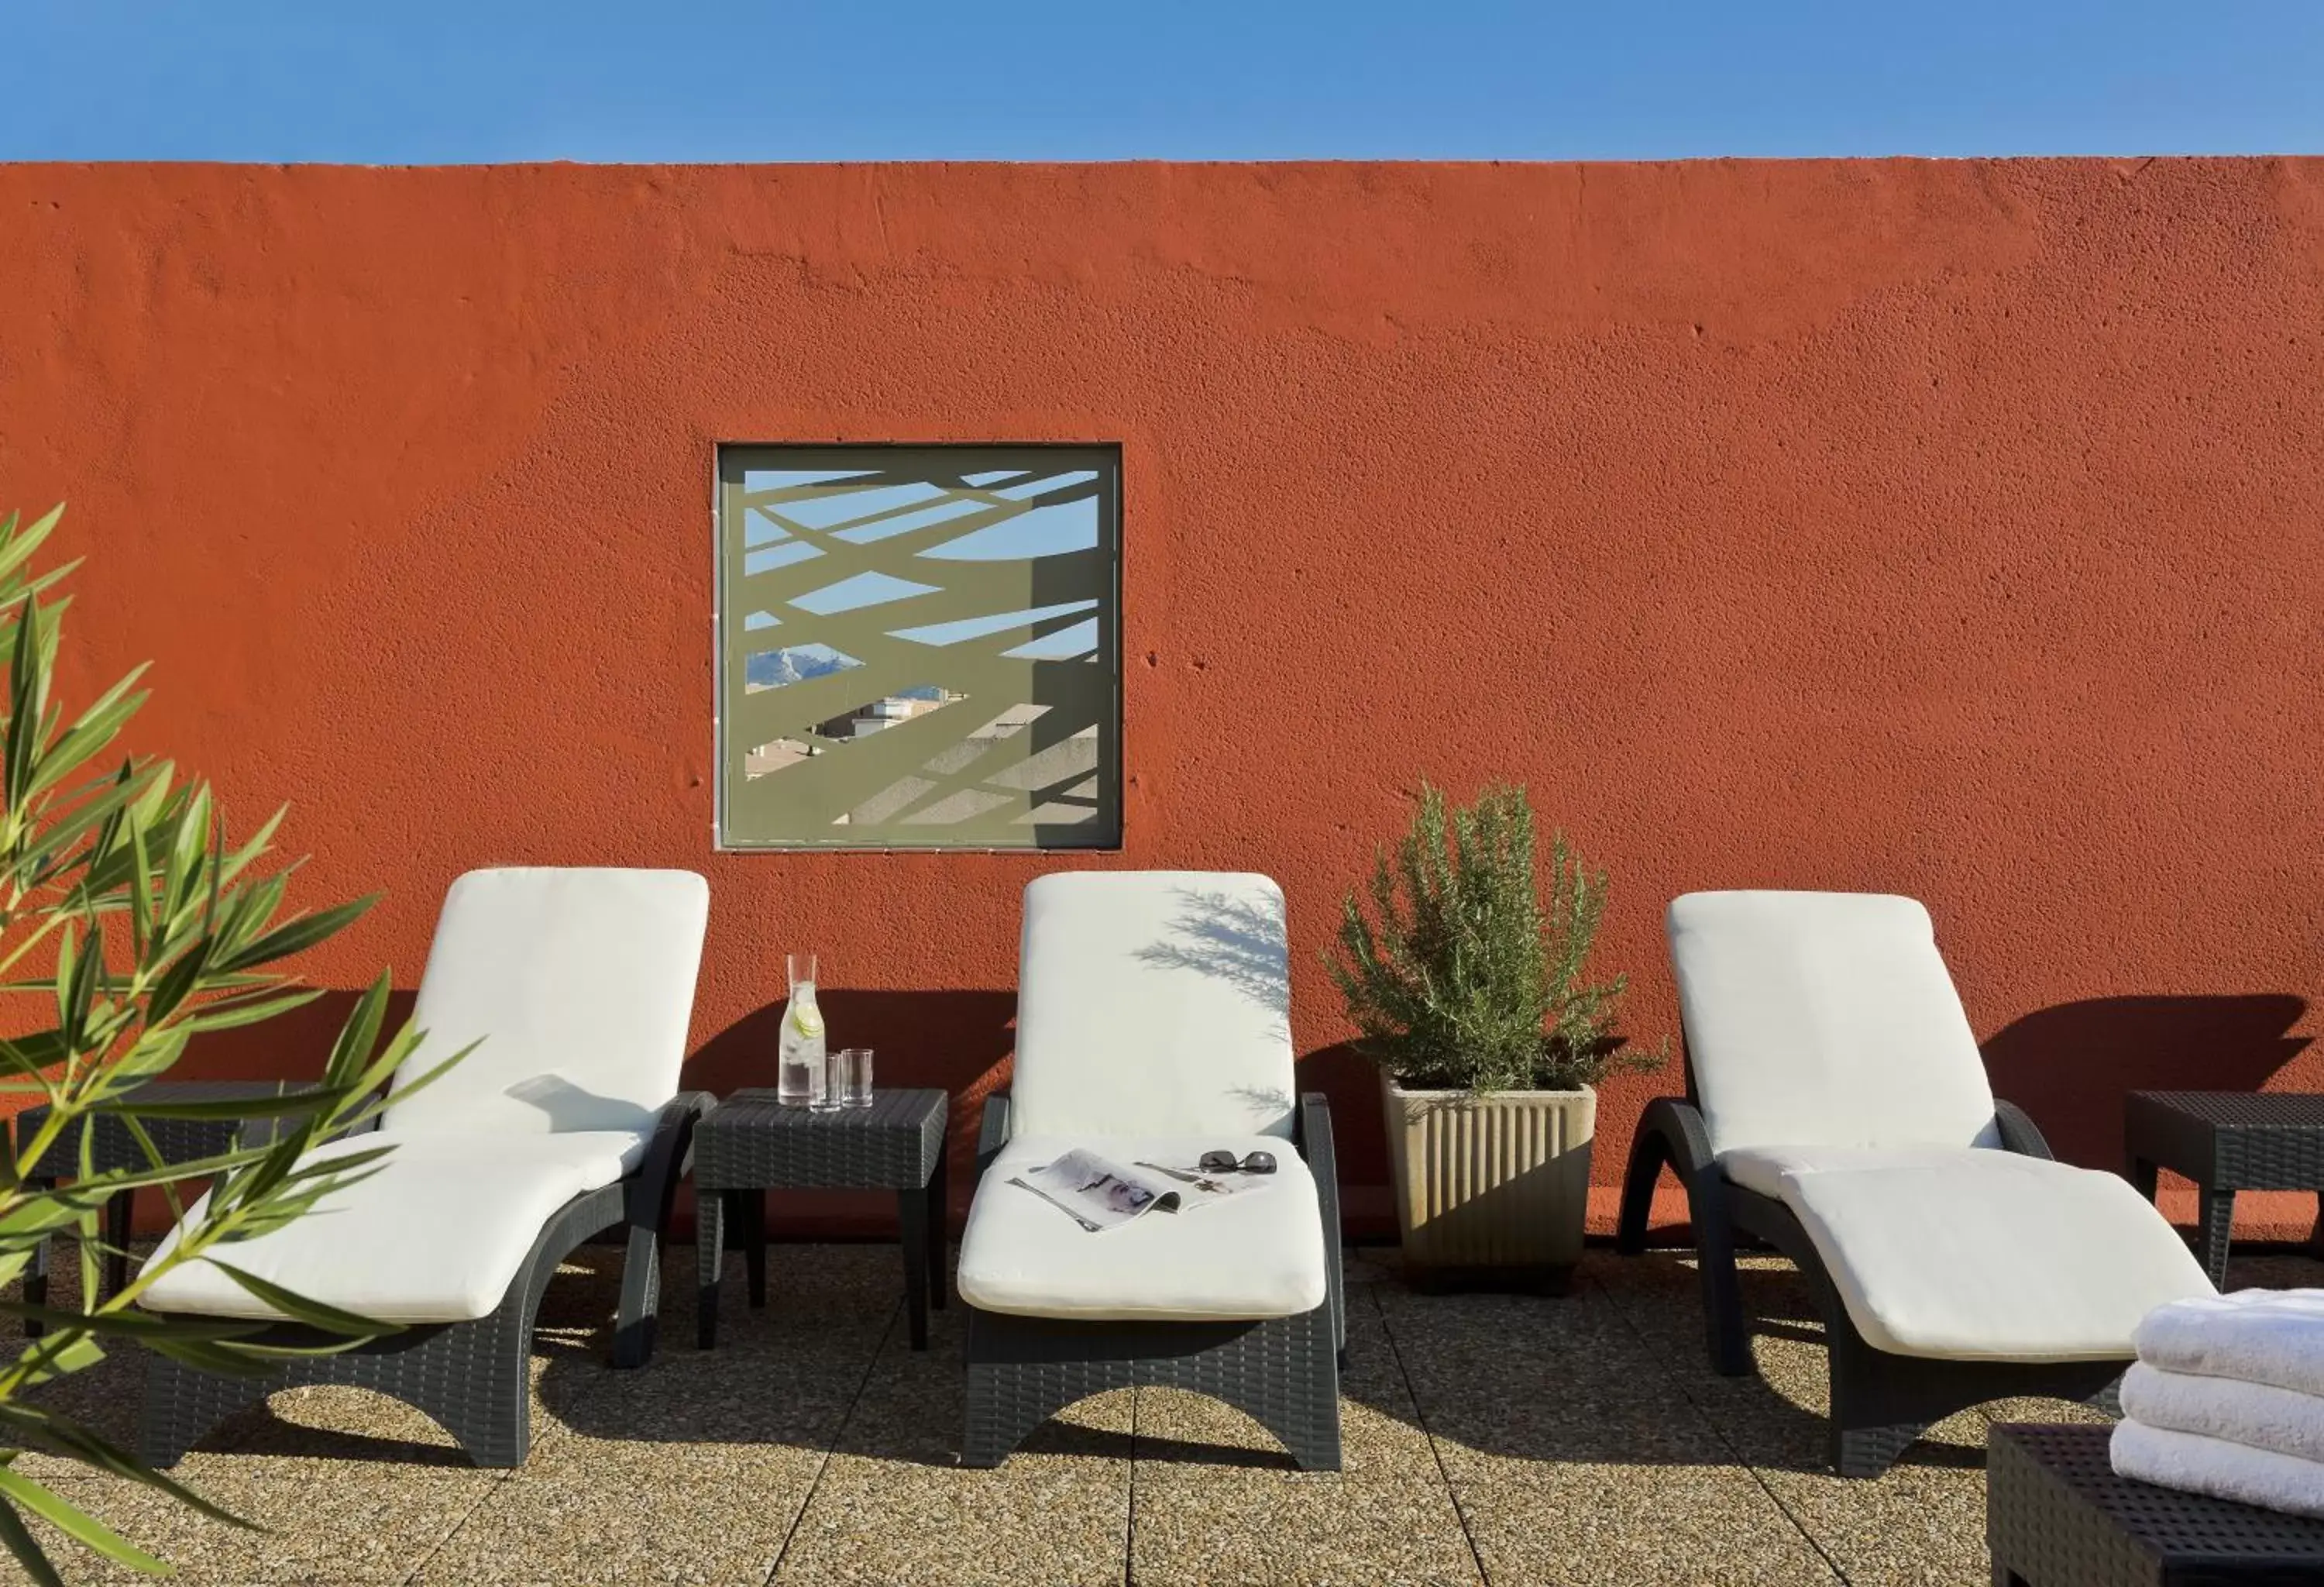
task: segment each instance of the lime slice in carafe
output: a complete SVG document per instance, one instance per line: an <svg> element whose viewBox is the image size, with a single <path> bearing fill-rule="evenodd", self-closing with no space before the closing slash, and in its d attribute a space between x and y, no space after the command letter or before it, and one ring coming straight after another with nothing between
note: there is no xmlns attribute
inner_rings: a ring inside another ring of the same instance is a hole
<svg viewBox="0 0 2324 1587"><path fill-rule="evenodd" d="M825 1027L812 999L793 998L788 1013L789 1022L801 1036L811 1038L822 1036Z"/></svg>

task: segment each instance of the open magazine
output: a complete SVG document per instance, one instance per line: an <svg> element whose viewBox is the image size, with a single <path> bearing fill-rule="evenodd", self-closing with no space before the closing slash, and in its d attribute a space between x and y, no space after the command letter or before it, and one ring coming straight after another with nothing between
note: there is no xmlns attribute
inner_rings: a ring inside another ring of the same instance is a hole
<svg viewBox="0 0 2324 1587"><path fill-rule="evenodd" d="M1273 1176L1212 1175L1193 1167L1173 1167L1138 1160L1126 1167L1083 1149L1074 1149L1047 1165L1026 1170L1009 1180L1057 1206L1092 1233L1117 1228L1153 1211L1176 1213L1267 1186Z"/></svg>

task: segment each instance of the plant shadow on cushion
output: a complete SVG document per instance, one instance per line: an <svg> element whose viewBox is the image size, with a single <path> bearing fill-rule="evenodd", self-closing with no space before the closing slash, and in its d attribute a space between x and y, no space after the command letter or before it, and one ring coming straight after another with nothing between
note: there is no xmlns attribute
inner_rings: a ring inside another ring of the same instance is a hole
<svg viewBox="0 0 2324 1587"><path fill-rule="evenodd" d="M2306 1001L2296 994L2133 996L2085 1000L2047 1007L2015 1020L1979 1044L1993 1091L2026 1109L2062 1161L2119 1171L2123 1163L2123 1098L2134 1090L2257 1091L2283 1072L2310 1044L2310 1038L2291 1033L2307 1012ZM2324 1091L2324 1066L2318 1066L2292 1089Z"/></svg>
<svg viewBox="0 0 2324 1587"><path fill-rule="evenodd" d="M1218 890L1177 888L1178 912L1169 923L1170 938L1136 950L1139 960L1157 969L1186 970L1228 983L1273 1019L1277 1038L1287 1040L1290 993L1286 927L1283 916Z"/></svg>

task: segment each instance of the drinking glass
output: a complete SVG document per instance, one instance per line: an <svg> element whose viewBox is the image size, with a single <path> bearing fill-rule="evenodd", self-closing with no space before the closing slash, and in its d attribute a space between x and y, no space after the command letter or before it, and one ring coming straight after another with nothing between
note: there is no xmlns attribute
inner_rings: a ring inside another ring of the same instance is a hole
<svg viewBox="0 0 2324 1587"><path fill-rule="evenodd" d="M807 1111L810 1113L835 1113L848 1103L848 1049L832 1048L830 1056L814 1068L814 1084L807 1093Z"/></svg>
<svg viewBox="0 0 2324 1587"><path fill-rule="evenodd" d="M846 1049L845 1084L844 1102L847 1106L853 1108L869 1108L872 1103L873 1083L873 1049L866 1047Z"/></svg>

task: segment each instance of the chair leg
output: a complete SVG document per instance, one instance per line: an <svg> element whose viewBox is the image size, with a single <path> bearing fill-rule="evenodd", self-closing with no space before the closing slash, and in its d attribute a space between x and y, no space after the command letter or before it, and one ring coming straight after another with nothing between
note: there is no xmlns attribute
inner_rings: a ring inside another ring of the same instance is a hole
<svg viewBox="0 0 2324 1587"><path fill-rule="evenodd" d="M104 1264L105 1294L118 1294L128 1284L129 1244L133 1235L134 1190L126 1190L115 1194L107 1201L104 1214L105 1237L108 1247Z"/></svg>
<svg viewBox="0 0 2324 1587"><path fill-rule="evenodd" d="M171 1468L222 1420L262 1400L280 1383L269 1379L224 1376L198 1371L157 1353L147 1356L138 1441L139 1459L152 1468Z"/></svg>
<svg viewBox="0 0 2324 1587"><path fill-rule="evenodd" d="M696 1187L696 1206L697 1349L712 1349L715 1342L724 1242L724 1230L727 1192Z"/></svg>
<svg viewBox="0 0 2324 1587"><path fill-rule="evenodd" d="M1633 1256L1644 1253L1654 1191L1664 1167L1671 1162L1667 1142L1658 1130L1642 1130L1634 1141L1626 1171L1616 1231L1616 1251L1621 1255Z"/></svg>
<svg viewBox="0 0 2324 1587"><path fill-rule="evenodd" d="M926 1351L928 1341L928 1324L930 1220L927 1192L923 1189L898 1191L899 1234L905 1274L906 1308L909 1345L913 1351Z"/></svg>
<svg viewBox="0 0 2324 1587"><path fill-rule="evenodd" d="M762 1309L766 1304L766 1272L767 1236L764 1192L753 1189L742 1194L739 1200L745 1253L747 1300L752 1309Z"/></svg>
<svg viewBox="0 0 2324 1587"><path fill-rule="evenodd" d="M452 1435L477 1467L493 1469L521 1467L529 1453L530 1382L525 1352L521 1351L493 1362L484 1383L454 1381L444 1398L422 1394L411 1384L401 1391Z"/></svg>
<svg viewBox="0 0 2324 1587"><path fill-rule="evenodd" d="M2199 1185L2200 1227L2198 1253L2214 1287L2224 1287L2231 1244L2231 1233L2236 1195L2232 1189L2215 1189L2208 1185Z"/></svg>
<svg viewBox="0 0 2324 1587"><path fill-rule="evenodd" d="M1327 1326L1324 1335L1284 1369L1290 1376L1282 1386L1258 1403L1235 1401L1278 1439L1301 1470L1339 1472L1343 1464L1338 1369L1339 1349Z"/></svg>
<svg viewBox="0 0 2324 1587"><path fill-rule="evenodd" d="M997 1468L1033 1430L1090 1391L1089 1387L1057 1370L1026 1370L1014 1363L970 1361L967 1370L967 1389L962 1465L974 1469Z"/></svg>
<svg viewBox="0 0 2324 1587"><path fill-rule="evenodd" d="M633 1369L644 1366L652 1354L656 1340L661 1284L659 1264L659 1232L648 1226L631 1226L624 1261L622 1285L610 1363L615 1369Z"/></svg>
<svg viewBox="0 0 2324 1587"><path fill-rule="evenodd" d="M34 1243L23 1279L22 1294L23 1302L28 1306L45 1306L49 1301L51 1264L54 1236L44 1235ZM41 1337L44 1325L28 1317L23 1324L23 1333L29 1339ZM36 1192L53 1188L54 1180L44 1177L32 1177L26 1180L27 1186Z"/></svg>
<svg viewBox="0 0 2324 1587"><path fill-rule="evenodd" d="M1829 1452L1834 1470L1840 1477L1857 1479L1876 1478L1886 1472L1904 1452L1924 1434L1927 1424L1912 1422L1848 1427L1835 1416L1831 1426Z"/></svg>
<svg viewBox="0 0 2324 1587"><path fill-rule="evenodd" d="M1713 1370L1722 1376L1747 1376L1754 1370L1748 1325L1743 1310L1731 1230L1714 1167L1702 1176L1713 1182L1691 1188L1690 1202L1697 1241L1697 1259L1705 1313L1708 1349Z"/></svg>

